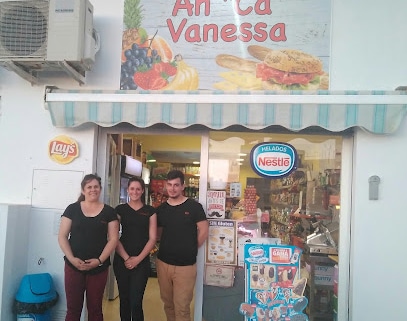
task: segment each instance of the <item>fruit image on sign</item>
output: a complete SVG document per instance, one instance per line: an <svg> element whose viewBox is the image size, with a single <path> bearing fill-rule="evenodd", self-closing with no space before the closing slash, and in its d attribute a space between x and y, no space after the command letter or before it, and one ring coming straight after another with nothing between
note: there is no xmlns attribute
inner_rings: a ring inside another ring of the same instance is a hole
<svg viewBox="0 0 407 321"><path fill-rule="evenodd" d="M285 143L261 143L256 145L255 145L251 151L250 158L251 168L259 175L265 177L283 177L289 175L292 171L296 169L297 155L296 151L292 145Z"/></svg>
<svg viewBox="0 0 407 321"><path fill-rule="evenodd" d="M198 89L199 79L197 70L185 62L179 54L175 56L168 41L158 34L158 31L151 35L141 26L144 17L143 12L143 7L140 0L125 0L124 7L124 23L125 27L122 38L122 46L120 88L122 90L134 90L138 89L147 90L194 90Z"/></svg>
<svg viewBox="0 0 407 321"><path fill-rule="evenodd" d="M61 135L56 137L49 142L48 151L49 157L54 161L60 164L67 164L71 162L79 156L79 149L78 145L76 141L69 137L64 135Z"/></svg>

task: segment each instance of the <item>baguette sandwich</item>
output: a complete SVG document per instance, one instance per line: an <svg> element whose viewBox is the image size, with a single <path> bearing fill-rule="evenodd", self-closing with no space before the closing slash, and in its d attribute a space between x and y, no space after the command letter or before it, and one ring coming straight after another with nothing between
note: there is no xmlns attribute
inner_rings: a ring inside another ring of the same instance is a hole
<svg viewBox="0 0 407 321"><path fill-rule="evenodd" d="M322 62L316 57L298 50L288 49L282 50L271 50L265 57L263 62L257 64L256 71L256 77L262 79L263 89L270 90L309 90L322 88L326 86L321 86L321 77L324 73L322 67Z"/></svg>

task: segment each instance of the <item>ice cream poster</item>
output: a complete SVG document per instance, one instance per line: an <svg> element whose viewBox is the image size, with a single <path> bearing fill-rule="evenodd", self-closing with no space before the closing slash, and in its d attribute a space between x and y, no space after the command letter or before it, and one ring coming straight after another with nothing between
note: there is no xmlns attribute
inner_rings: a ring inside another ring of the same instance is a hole
<svg viewBox="0 0 407 321"><path fill-rule="evenodd" d="M209 234L207 239L206 250L206 264L237 265L237 225L235 220L209 220Z"/></svg>
<svg viewBox="0 0 407 321"><path fill-rule="evenodd" d="M246 244L244 248L245 258L246 281L245 292L245 301L240 305L239 312L244 315L246 320L267 321L284 321L288 320L303 321L309 321L308 317L305 313L305 309L308 303L308 299L303 296L307 280L308 279L300 277L300 258L303 251L299 248L294 246L286 245Z"/></svg>
<svg viewBox="0 0 407 321"><path fill-rule="evenodd" d="M245 91L272 90L306 90L329 89L329 70L331 15L331 0L293 0L289 1L271 0L204 0L200 1L180 0L124 0L120 89L125 90L195 91L200 90Z"/></svg>

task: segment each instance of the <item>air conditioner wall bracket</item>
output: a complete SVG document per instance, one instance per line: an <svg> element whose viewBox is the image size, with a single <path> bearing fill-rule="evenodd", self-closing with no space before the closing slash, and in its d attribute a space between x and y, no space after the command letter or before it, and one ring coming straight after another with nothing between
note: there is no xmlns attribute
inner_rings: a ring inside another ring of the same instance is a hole
<svg viewBox="0 0 407 321"><path fill-rule="evenodd" d="M20 66L13 61L6 61L8 62L4 62L3 64L6 68L7 69L14 72L24 79L30 82L32 86L33 85L37 85L39 83L39 79L25 70L25 69Z"/></svg>
<svg viewBox="0 0 407 321"><path fill-rule="evenodd" d="M84 72L83 74L81 73L70 65L67 61L60 61L62 62L58 62L58 64L66 73L72 77L77 81L78 81L80 85L86 84L85 83L85 76Z"/></svg>

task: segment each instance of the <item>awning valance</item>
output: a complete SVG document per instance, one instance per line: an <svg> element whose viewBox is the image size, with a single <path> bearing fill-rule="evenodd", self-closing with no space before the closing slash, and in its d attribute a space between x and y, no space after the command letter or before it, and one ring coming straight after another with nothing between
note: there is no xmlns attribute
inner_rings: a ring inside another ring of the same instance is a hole
<svg viewBox="0 0 407 321"><path fill-rule="evenodd" d="M74 127L91 122L107 128L122 123L129 123L142 129L157 124L166 124L174 128L185 128L195 125L203 125L211 129L221 129L236 125L240 125L250 129L258 130L275 125L282 126L295 132L315 125L333 132L339 132L354 127L360 127L370 132L380 134L392 133L397 130L407 110L407 91L292 91L276 92L272 91L227 93L221 92L171 92L143 91L136 93L129 91L72 91L53 89L46 92L46 105L51 115L53 125L57 127Z"/></svg>

